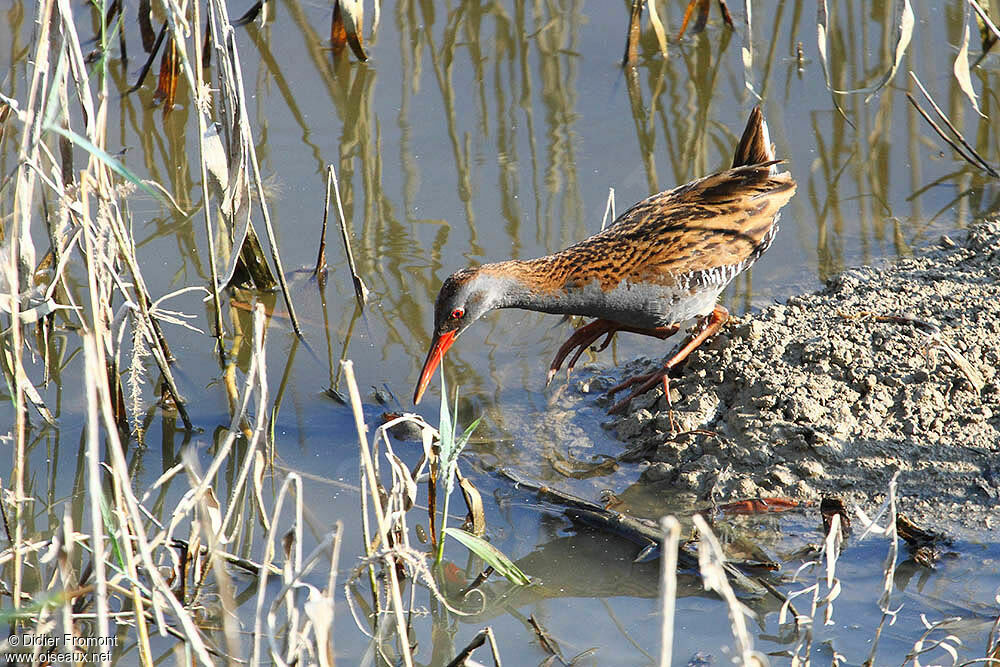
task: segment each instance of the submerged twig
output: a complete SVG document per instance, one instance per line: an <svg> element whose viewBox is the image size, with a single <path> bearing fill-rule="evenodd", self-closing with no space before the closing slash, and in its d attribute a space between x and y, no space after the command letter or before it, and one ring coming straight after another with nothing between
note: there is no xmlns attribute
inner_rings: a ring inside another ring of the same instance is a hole
<svg viewBox="0 0 1000 667"><path fill-rule="evenodd" d="M916 75L911 70L910 75L939 118L943 121L968 153L961 148L950 138L946 134L920 106L910 92L907 93L907 98L911 103L931 126L961 157L974 166L988 172L992 177L1000 178L1000 174L973 148L940 108L924 87Z"/></svg>

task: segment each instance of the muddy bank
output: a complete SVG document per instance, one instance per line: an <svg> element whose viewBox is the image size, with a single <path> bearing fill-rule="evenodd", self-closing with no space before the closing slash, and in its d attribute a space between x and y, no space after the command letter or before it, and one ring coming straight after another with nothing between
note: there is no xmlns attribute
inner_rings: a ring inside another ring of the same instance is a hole
<svg viewBox="0 0 1000 667"><path fill-rule="evenodd" d="M674 432L661 389L633 401L630 413L605 424L625 442L627 460L647 461L642 480L703 499L725 500L761 496L817 498L824 493L839 493L866 506L883 497L894 470L901 470L899 488L907 513L916 518L980 529L1000 524L1000 311L1000 223L992 221L940 241L913 257L882 267L853 268L829 281L826 288L733 320L713 340L693 354L680 376L672 381ZM636 361L623 369L623 376L647 370L662 359ZM617 380L599 375L589 381L589 391L597 391Z"/></svg>

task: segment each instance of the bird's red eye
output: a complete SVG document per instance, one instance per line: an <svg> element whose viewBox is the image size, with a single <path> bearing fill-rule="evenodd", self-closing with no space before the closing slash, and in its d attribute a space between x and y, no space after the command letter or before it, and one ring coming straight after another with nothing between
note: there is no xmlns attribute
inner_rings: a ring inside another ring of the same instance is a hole
<svg viewBox="0 0 1000 667"><path fill-rule="evenodd" d="M465 316L464 310L460 308L457 308L452 311L451 316L454 319L460 319Z"/></svg>

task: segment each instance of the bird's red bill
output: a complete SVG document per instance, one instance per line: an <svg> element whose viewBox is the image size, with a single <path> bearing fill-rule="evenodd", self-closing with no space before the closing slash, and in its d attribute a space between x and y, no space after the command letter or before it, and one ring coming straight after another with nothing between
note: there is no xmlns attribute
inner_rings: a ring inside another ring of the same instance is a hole
<svg viewBox="0 0 1000 667"><path fill-rule="evenodd" d="M423 366L419 381L413 399L414 405L418 404L430 381L433 376L435 370L442 360L445 353L454 342L457 336L457 330L453 330L443 334L435 336Z"/></svg>

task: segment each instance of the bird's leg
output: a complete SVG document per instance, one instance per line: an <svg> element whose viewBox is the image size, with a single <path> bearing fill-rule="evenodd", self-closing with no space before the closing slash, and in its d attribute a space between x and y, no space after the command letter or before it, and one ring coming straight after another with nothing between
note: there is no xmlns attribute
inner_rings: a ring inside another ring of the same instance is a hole
<svg viewBox="0 0 1000 667"><path fill-rule="evenodd" d="M662 382L669 402L669 372L687 359L691 352L719 330L729 317L728 311L722 305L716 305L712 313L702 318L695 330L683 344L680 349L662 368L647 374L634 376L611 388L606 392L609 397L622 390L638 385L628 396L611 407L608 413L613 414L622 412L632 399L652 389L657 383Z"/></svg>
<svg viewBox="0 0 1000 667"><path fill-rule="evenodd" d="M548 385L567 357L576 350L567 367L567 373L571 372L582 353L603 336L607 336L598 351L605 349L610 343L615 333L622 331L655 337L664 340L677 332L679 326L659 327L646 329L624 325L610 320L598 319L578 328L560 348L552 362L547 376L546 385Z"/></svg>

